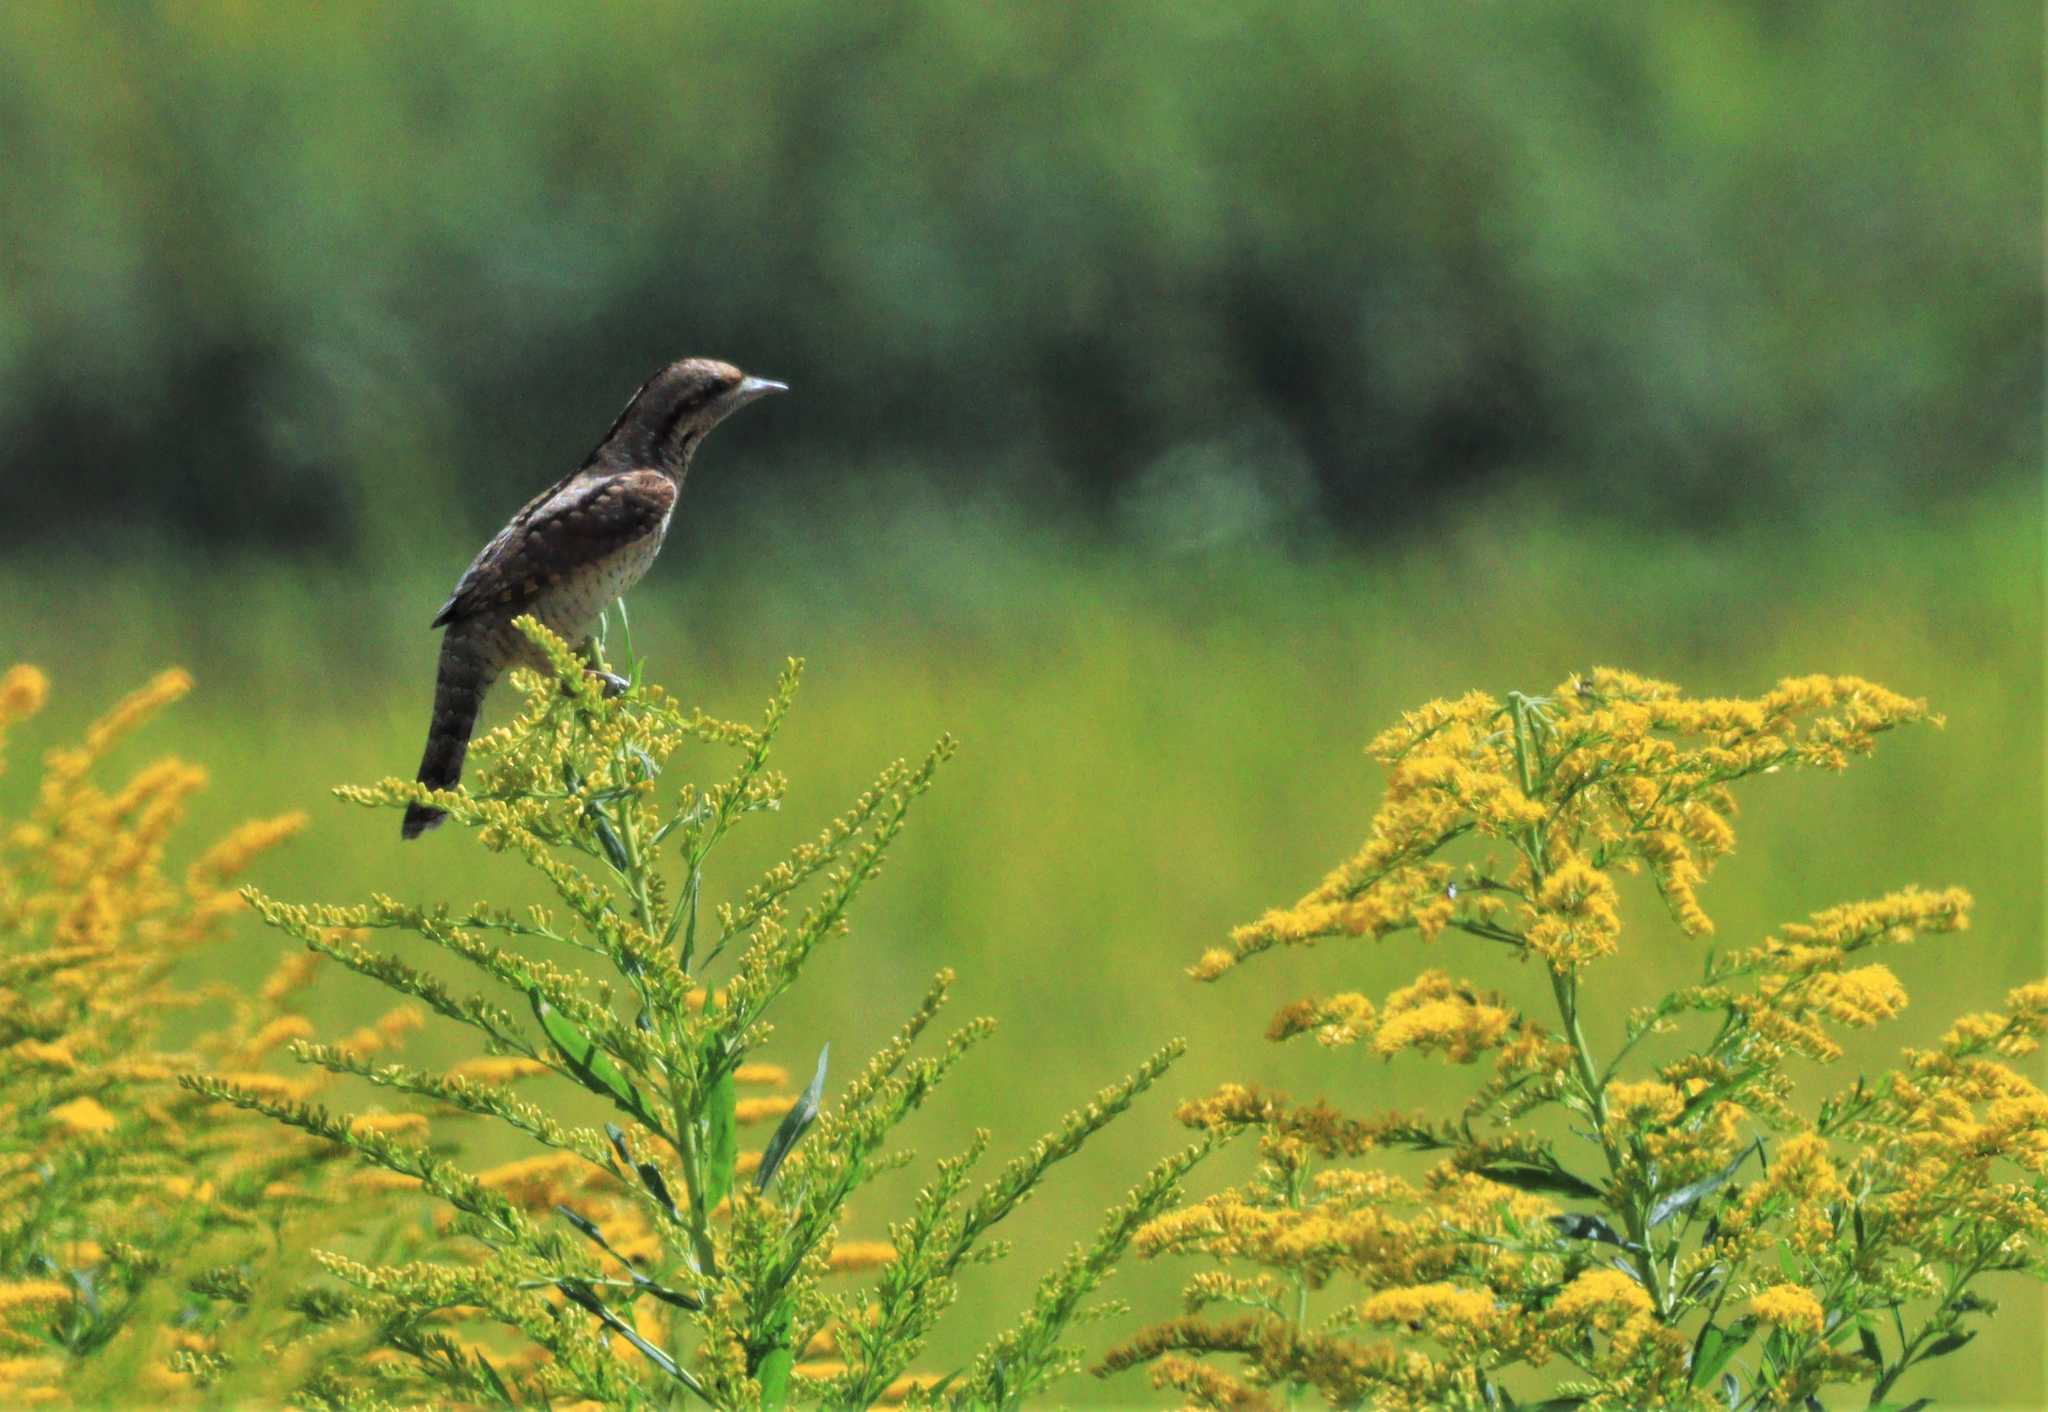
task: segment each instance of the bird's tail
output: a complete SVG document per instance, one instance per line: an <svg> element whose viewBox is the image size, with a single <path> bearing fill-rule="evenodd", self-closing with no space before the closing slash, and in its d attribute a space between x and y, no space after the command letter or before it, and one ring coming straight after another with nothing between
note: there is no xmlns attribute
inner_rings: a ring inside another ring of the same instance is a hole
<svg viewBox="0 0 2048 1412"><path fill-rule="evenodd" d="M435 789L451 788L459 781L470 738L475 728L485 695L496 677L474 645L452 630L444 641L439 663L432 719L423 757L416 777L419 782ZM402 838L408 840L441 823L446 812L420 803L408 806L402 826Z"/></svg>

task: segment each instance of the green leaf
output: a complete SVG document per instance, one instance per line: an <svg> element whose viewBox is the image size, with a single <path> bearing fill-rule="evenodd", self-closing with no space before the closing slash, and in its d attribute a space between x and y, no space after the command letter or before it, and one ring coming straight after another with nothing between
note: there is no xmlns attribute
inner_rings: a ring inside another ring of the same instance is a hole
<svg viewBox="0 0 2048 1412"><path fill-rule="evenodd" d="M486 1357L480 1353L475 1355L476 1362L484 1374L504 1406L516 1409L520 1404L504 1382L498 1371Z"/></svg>
<svg viewBox="0 0 2048 1412"><path fill-rule="evenodd" d="M1859 1323L1858 1334L1862 1353L1873 1364L1874 1368L1881 1372L1885 1366L1882 1347L1874 1331L1864 1324Z"/></svg>
<svg viewBox="0 0 2048 1412"><path fill-rule="evenodd" d="M1753 1152L1761 1156L1763 1143L1759 1140L1745 1148L1725 1167L1718 1172L1693 1182L1662 1198L1650 1209L1648 1225L1652 1230L1672 1217L1688 1209L1729 1181Z"/></svg>
<svg viewBox="0 0 2048 1412"><path fill-rule="evenodd" d="M1975 1338L1977 1330L1954 1330L1935 1340L1920 1356L1923 1360L1945 1356L1962 1348Z"/></svg>
<svg viewBox="0 0 2048 1412"><path fill-rule="evenodd" d="M1605 1195L1600 1189L1558 1166L1518 1161L1504 1161L1490 1164L1476 1170L1478 1174L1490 1180L1525 1190L1548 1192L1583 1198L1600 1199Z"/></svg>
<svg viewBox="0 0 2048 1412"><path fill-rule="evenodd" d="M579 1081L592 1091L610 1096L616 1103L641 1121L649 1123L639 1091L623 1074L609 1055L559 1013L536 990L528 993L532 1008L549 1039Z"/></svg>
<svg viewBox="0 0 2048 1412"><path fill-rule="evenodd" d="M785 1406L794 1360L793 1351L783 1346L772 1351L761 1360L756 1376L761 1388L762 1407L772 1412Z"/></svg>
<svg viewBox="0 0 2048 1412"><path fill-rule="evenodd" d="M635 1286L656 1298L684 1309L695 1311L702 1308L702 1301L692 1295L663 1286L643 1275L630 1261L611 1246L595 1223L565 1205L557 1204L554 1210L588 1239L624 1267Z"/></svg>
<svg viewBox="0 0 2048 1412"><path fill-rule="evenodd" d="M626 872L630 865L629 856L607 813L594 799L589 805L586 812L592 820L598 838L611 865L621 873Z"/></svg>
<svg viewBox="0 0 2048 1412"><path fill-rule="evenodd" d="M651 1344L632 1327L605 1306L587 1286L578 1281L558 1280L555 1285L570 1299L596 1316L663 1371L700 1397L709 1398L701 1383L664 1351Z"/></svg>
<svg viewBox="0 0 2048 1412"><path fill-rule="evenodd" d="M784 1118L764 1150L756 1176L756 1189L765 1190L780 1166L816 1118L821 1106L823 1088L826 1080L829 1049L829 1043L821 1048L814 1076L796 1104Z"/></svg>
<svg viewBox="0 0 2048 1412"><path fill-rule="evenodd" d="M703 1203L706 1210L713 1208L731 1191L737 1168L738 1144L736 1113L737 1096L736 1085L731 1069L726 1069L708 1094L704 1122L706 1126Z"/></svg>
<svg viewBox="0 0 2048 1412"><path fill-rule="evenodd" d="M1626 1250L1641 1250L1640 1246L1628 1240L1597 1215L1573 1212L1551 1217L1552 1223L1563 1238L1604 1242Z"/></svg>
<svg viewBox="0 0 2048 1412"><path fill-rule="evenodd" d="M1739 1350L1750 1341L1754 1332L1754 1322L1743 1318L1724 1328L1709 1322L1701 1330L1694 1347L1691 1383L1696 1386L1707 1383L1720 1373Z"/></svg>

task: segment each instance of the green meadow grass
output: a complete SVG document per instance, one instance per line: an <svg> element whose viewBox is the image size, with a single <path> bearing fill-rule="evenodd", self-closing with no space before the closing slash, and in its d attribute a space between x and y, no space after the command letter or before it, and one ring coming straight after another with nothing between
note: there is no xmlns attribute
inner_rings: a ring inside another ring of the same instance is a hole
<svg viewBox="0 0 2048 1412"><path fill-rule="evenodd" d="M1913 999L1907 1014L1822 1079L1829 1087L2043 972L2043 597L2040 505L2015 495L1926 518L1755 530L1708 539L1526 521L1508 513L1419 527L1395 549L1227 547L1173 555L1028 533L995 517L941 526L931 514L810 516L798 531L733 530L672 548L631 601L633 637L654 678L716 714L754 715L787 654L808 658L807 681L776 758L795 783L784 813L755 821L726 849L711 891L734 887L849 800L879 765L951 730L964 744L854 916L853 937L813 963L777 1038L800 1070L826 1039L851 1061L890 1031L940 965L959 971L955 1018L993 1013L1003 1028L913 1127L922 1160L954 1150L980 1124L1011 1151L1172 1034L1189 1037L1190 1057L1017 1220L1018 1256L971 1284L933 1367L1015 1315L1036 1278L1152 1158L1181 1141L1170 1106L1230 1078L1343 1097L1349 1109L1426 1106L1467 1078L1433 1065L1267 1045L1265 1019L1285 999L1340 985L1379 994L1435 964L1531 997L1532 975L1458 941L1350 943L1262 958L1206 987L1181 969L1233 924L1295 897L1358 844L1379 788L1360 746L1403 708L1471 688L1545 690L1574 668L1614 664L1711 694L1755 692L1790 672L1853 672L1933 702L1949 724L1891 738L1844 776L1774 776L1746 795L1738 849L1702 892L1727 944L1748 944L1778 921L1913 882L1966 885L1978 898L1975 930L1890 959ZM414 549L365 588L370 571L152 561L0 563L0 660L38 661L53 677L52 709L12 746L0 814L18 814L32 750L74 730L117 691L174 662L194 670L200 688L125 756L177 749L214 771L190 838L252 815L308 809L313 827L257 873L266 889L297 900L355 901L374 888L410 898L517 902L533 894L524 870L446 830L401 847L396 816L340 806L327 787L412 771L424 733L436 640L424 627L462 556ZM2040 1291L2012 1284L1988 1333L1902 1394L2037 1406L2045 1398ZM1591 983L1613 1006L1591 1022L1613 1033L1628 1006L1698 972L1702 950L1635 895L1624 953ZM1112 1291L1160 1316L1185 1269L1132 1267ZM378 993L336 980L322 993L333 1035L382 1007ZM239 977L267 970L281 941L250 925L218 967ZM1145 1401L1141 1383L1067 1383L1071 1400ZM876 1234L894 1210L886 1187L855 1207L853 1235ZM429 1027L420 1050L445 1055L450 1033ZM1236 1153L1197 1180L1238 1171Z"/></svg>

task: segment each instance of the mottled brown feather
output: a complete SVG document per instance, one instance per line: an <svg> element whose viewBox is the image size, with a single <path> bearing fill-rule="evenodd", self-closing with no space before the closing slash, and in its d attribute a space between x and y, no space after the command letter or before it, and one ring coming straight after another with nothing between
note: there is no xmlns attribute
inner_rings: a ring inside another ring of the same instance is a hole
<svg viewBox="0 0 2048 1412"><path fill-rule="evenodd" d="M506 619L528 610L549 587L594 565L628 545L662 530L678 496L676 481L659 470L639 469L621 473L579 472L527 503L478 555L431 624L440 628L487 611Z"/></svg>

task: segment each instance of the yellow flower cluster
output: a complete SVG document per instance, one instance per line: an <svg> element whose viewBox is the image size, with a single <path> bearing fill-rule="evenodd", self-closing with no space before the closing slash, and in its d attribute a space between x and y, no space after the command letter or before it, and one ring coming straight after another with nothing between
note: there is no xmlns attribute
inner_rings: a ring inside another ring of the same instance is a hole
<svg viewBox="0 0 2048 1412"><path fill-rule="evenodd" d="M1761 1321L1794 1333L1818 1336L1823 1328L1826 1313L1819 1301L1810 1290L1798 1285L1778 1284L1761 1291L1751 1301L1750 1310Z"/></svg>
<svg viewBox="0 0 2048 1412"><path fill-rule="evenodd" d="M1423 972L1414 983L1388 996L1372 1045L1374 1052L1387 1058L1404 1049L1437 1050L1453 1062L1469 1062L1483 1051L1500 1045L1514 1023L1514 1014L1498 1002L1500 997L1478 993L1439 970Z"/></svg>
<svg viewBox="0 0 2048 1412"><path fill-rule="evenodd" d="M312 974L302 963L281 970L252 997L181 988L172 971L181 958L224 937L223 922L244 905L233 889L239 874L305 826L299 813L243 824L205 849L179 874L167 862L188 802L206 772L173 758L146 763L117 786L96 779L110 752L193 686L185 672L160 674L88 727L79 743L49 750L24 817L0 820L0 1075L0 1120L10 1135L0 1172L0 1352L22 1355L0 1359L0 1400L18 1406L57 1396L84 1367L55 1345L48 1304L63 1303L73 1349L97 1347L101 1319L122 1347L137 1349L169 1334L133 1317L129 1302L160 1278L190 1278L202 1259L237 1258L254 1250L216 1243L231 1233L286 1219L278 1201L321 1167L309 1144L278 1140L173 1084L178 1074L202 1062L251 1069L278 1047L311 1032L288 1008ZM45 705L49 683L33 666L0 673L0 745ZM207 1010L186 1050L167 1047L165 1020L198 1007L225 1005L226 1015ZM282 1082L257 1070L252 1081Z"/></svg>
<svg viewBox="0 0 2048 1412"><path fill-rule="evenodd" d="M1586 1324L1605 1332L1612 1332L1623 1320L1651 1312L1654 1306L1649 1296L1638 1281L1621 1271L1597 1267L1581 1273L1557 1297L1550 1310L1553 1319L1560 1322Z"/></svg>
<svg viewBox="0 0 2048 1412"><path fill-rule="evenodd" d="M1516 1026L1516 1016L1493 995L1483 994L1443 972L1432 970L1390 995L1381 1009L1356 992L1294 1002L1277 1012L1267 1031L1269 1039L1280 1040L1311 1032L1323 1046L1340 1047L1370 1038L1373 1053L1389 1058L1404 1050L1439 1051L1455 1062L1468 1062L1505 1041Z"/></svg>
<svg viewBox="0 0 2048 1412"><path fill-rule="evenodd" d="M1795 1055L1827 1063L1842 1056L1838 1033L1895 1019L1909 999L1892 968L1860 952L1968 928L1972 900L1962 889L1913 889L1824 910L1751 946L1707 956L1704 977L1634 1011L1611 1052L1592 985L1624 944L1619 874L1647 873L1683 933L1711 935L1698 887L1734 843L1735 784L1792 766L1838 770L1890 728L1931 718L1924 705L1854 677L1798 676L1753 699L1690 699L1668 684L1606 669L1570 678L1548 697L1467 695L1412 711L1368 747L1387 774L1363 847L1301 899L1236 930L1192 969L1212 981L1263 950L1342 936L1454 938L1465 957L1539 958L1541 983L1511 1000L1430 969L1377 1004L1355 989L1288 1004L1271 1019L1269 1039L1313 1035L1324 1047L1432 1051L1455 1063L1493 1051L1493 1071L1458 1113L1353 1117L1327 1101L1303 1106L1250 1084L1228 1084L1180 1113L1200 1129L1257 1131L1261 1164L1254 1179L1151 1221L1138 1236L1140 1253L1202 1257L1212 1264L1187 1285L1188 1316L1154 1325L1110 1355L1104 1370L1149 1364L1155 1381L1206 1407L1266 1407L1306 1385L1334 1405L1491 1407L1551 1362L1569 1365L1554 1392L1589 1406L1799 1405L1827 1382L1864 1381L1886 1391L1905 1370L1966 1343L1964 1320L1986 1310L1970 1282L1992 1270L2048 1276L2048 1096L2005 1061L2035 1053L2048 1029L2048 981L2013 988L2003 1010L1964 1015L1934 1047L1811 1108L1798 1101ZM1436 1155L1420 1182L1357 1160L1396 1148ZM1664 1054L1642 1074L1625 1062L1653 1038ZM1345 1302L1330 1312L1321 1296L1342 1285ZM1897 1312L1930 1310L1917 1330Z"/></svg>
<svg viewBox="0 0 2048 1412"><path fill-rule="evenodd" d="M1483 693L1429 703L1374 739L1367 750L1387 770L1386 790L1360 851L1291 907L1277 908L1232 933L1229 946L1206 951L1190 974L1212 981L1261 950L1345 935L1381 937L1412 928L1427 941L1454 927L1530 949L1563 970L1613 953L1621 926L1611 870L1647 867L1679 924L1694 936L1712 933L1696 892L1707 870L1733 847L1731 782L1791 765L1839 769L1887 729L1930 718L1924 705L1854 677L1801 676L1753 699L1690 699L1669 684L1603 668L1565 681L1550 698L1511 697L1506 705ZM1464 885L1441 854L1463 838L1510 843L1520 859L1505 882L1483 871ZM1499 920L1515 899L1522 903L1523 932L1508 931Z"/></svg>
<svg viewBox="0 0 2048 1412"><path fill-rule="evenodd" d="M1529 911L1526 943L1558 970L1568 970L1589 961L1616 951L1620 933L1619 899L1612 880L1577 856L1568 858L1546 876Z"/></svg>

